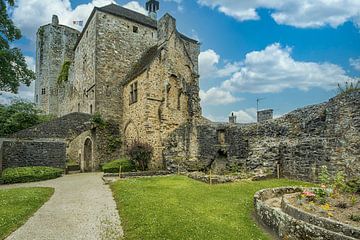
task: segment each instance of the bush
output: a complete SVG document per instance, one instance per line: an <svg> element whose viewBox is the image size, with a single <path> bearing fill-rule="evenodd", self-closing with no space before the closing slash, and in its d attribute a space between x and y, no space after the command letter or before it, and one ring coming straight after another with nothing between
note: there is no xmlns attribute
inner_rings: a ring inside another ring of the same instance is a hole
<svg viewBox="0 0 360 240"><path fill-rule="evenodd" d="M136 142L134 142L130 147L128 151L128 154L130 158L136 165L140 170L144 171L148 170L148 165L151 159L153 150L152 146L146 143Z"/></svg>
<svg viewBox="0 0 360 240"><path fill-rule="evenodd" d="M354 178L346 182L346 187L348 191L352 193L356 193L360 194L360 177L356 177L358 178Z"/></svg>
<svg viewBox="0 0 360 240"><path fill-rule="evenodd" d="M57 178L61 176L64 172L64 170L63 169L48 167L42 167L38 166L40 167L27 167L9 168L5 169L2 174L2 179L4 184L19 183L32 182L45 180Z"/></svg>
<svg viewBox="0 0 360 240"><path fill-rule="evenodd" d="M120 165L121 167L121 171L124 172L129 172L136 169L134 163L127 159L118 159L120 160L115 160L105 164L102 167L103 172L108 173L119 173L120 169Z"/></svg>

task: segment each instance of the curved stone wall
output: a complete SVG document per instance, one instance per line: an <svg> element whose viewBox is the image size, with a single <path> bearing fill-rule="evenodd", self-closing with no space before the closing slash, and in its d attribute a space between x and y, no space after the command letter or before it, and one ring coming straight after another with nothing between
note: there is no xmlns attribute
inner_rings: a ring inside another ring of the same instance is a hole
<svg viewBox="0 0 360 240"><path fill-rule="evenodd" d="M257 192L254 197L254 203L257 218L272 229L281 239L304 240L310 239L335 240L354 240L359 239L357 233L358 229L354 232L349 232L345 229L343 233L349 233L353 235L347 236L340 232L331 231L319 226L324 226L328 223L326 222L319 223L323 220L314 216L311 217L316 218L317 225L313 225L312 219L305 215L301 216L295 214L292 216L283 211L281 207L273 206L267 201L273 198L279 198L286 194L301 192L305 189L304 188L296 187L286 187L282 188L267 189ZM351 227L344 224L339 223L339 228L344 227L344 229ZM283 206L286 203L282 203Z"/></svg>

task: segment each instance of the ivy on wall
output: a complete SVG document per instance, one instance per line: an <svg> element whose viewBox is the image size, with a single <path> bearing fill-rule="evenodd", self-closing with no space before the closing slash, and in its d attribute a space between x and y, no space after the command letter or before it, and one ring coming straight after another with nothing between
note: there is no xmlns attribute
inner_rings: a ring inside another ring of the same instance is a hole
<svg viewBox="0 0 360 240"><path fill-rule="evenodd" d="M60 86L63 83L68 81L70 65L71 65L71 61L64 61L64 62L61 69L60 73L57 80L57 82Z"/></svg>

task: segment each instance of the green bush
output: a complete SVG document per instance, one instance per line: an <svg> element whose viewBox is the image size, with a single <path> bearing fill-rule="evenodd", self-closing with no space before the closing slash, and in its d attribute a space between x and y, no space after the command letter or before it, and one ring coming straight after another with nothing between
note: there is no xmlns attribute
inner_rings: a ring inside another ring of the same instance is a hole
<svg viewBox="0 0 360 240"><path fill-rule="evenodd" d="M147 143L138 142L136 141L129 147L128 151L128 155L132 161L137 165L135 166L143 171L144 171L148 170L148 166L151 160L152 156L153 150L152 146Z"/></svg>
<svg viewBox="0 0 360 240"><path fill-rule="evenodd" d="M354 178L346 182L346 186L348 191L352 193L356 193L360 194L360 177L356 177L358 178Z"/></svg>
<svg viewBox="0 0 360 240"><path fill-rule="evenodd" d="M39 167L27 167L9 168L5 169L2 174L2 179L4 184L19 183L32 182L45 180L57 178L61 176L64 172L64 170L59 168L46 167L42 167L38 166Z"/></svg>
<svg viewBox="0 0 360 240"><path fill-rule="evenodd" d="M121 167L121 171L124 172L129 172L135 170L135 166L132 161L131 161L127 159L118 159L120 160L115 160L107 163L102 166L102 168L103 172L108 173L119 173L120 169L120 165Z"/></svg>

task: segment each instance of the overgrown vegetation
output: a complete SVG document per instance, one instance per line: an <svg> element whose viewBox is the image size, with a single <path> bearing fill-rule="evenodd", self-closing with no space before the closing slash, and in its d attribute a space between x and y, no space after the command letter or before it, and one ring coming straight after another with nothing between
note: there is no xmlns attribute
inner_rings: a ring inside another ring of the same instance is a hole
<svg viewBox="0 0 360 240"><path fill-rule="evenodd" d="M63 83L68 81L69 75L69 70L71 65L71 61L65 60L61 68L60 73L58 77L57 82L59 85L63 84Z"/></svg>
<svg viewBox="0 0 360 240"><path fill-rule="evenodd" d="M135 166L133 162L128 159L124 158L121 159L112 161L103 165L102 168L103 172L108 173L119 173L120 171L120 166L122 172L129 172L135 170Z"/></svg>
<svg viewBox="0 0 360 240"><path fill-rule="evenodd" d="M18 183L32 182L45 180L57 178L61 176L64 172L64 170L63 169L48 167L20 167L16 168L8 168L3 171L2 175L2 179L3 183L7 184Z"/></svg>
<svg viewBox="0 0 360 240"><path fill-rule="evenodd" d="M40 110L37 109L33 103L27 102L23 100L15 100L9 105L0 105L0 137L4 137L4 136L12 134L16 132L53 119L54 117L50 115L42 115Z"/></svg>
<svg viewBox="0 0 360 240"><path fill-rule="evenodd" d="M359 91L360 89L360 80L358 79L353 81L347 82L346 82L343 84L338 84L338 94L347 94L352 92Z"/></svg>
<svg viewBox="0 0 360 240"><path fill-rule="evenodd" d="M97 127L101 128L105 128L107 124L106 125L106 121L102 118L101 114L97 112L97 113L94 114L91 119L91 122L97 126Z"/></svg>
<svg viewBox="0 0 360 240"><path fill-rule="evenodd" d="M111 188L119 210L125 234L125 239L129 240L148 239L165 239L169 240L192 239L232 240L245 239L271 239L257 225L252 216L253 210L253 197L256 191L266 188L297 185L309 185L303 182L281 179L269 180L253 182L249 181L242 181L230 184L210 185L181 176L173 176L171 177L160 177L136 179L129 179L112 184Z"/></svg>
<svg viewBox="0 0 360 240"><path fill-rule="evenodd" d="M142 171L144 171L148 170L148 166L152 157L153 149L151 145L147 143L143 143L138 141L134 141L128 150L128 157L129 155L131 161L135 162L136 167Z"/></svg>
<svg viewBox="0 0 360 240"><path fill-rule="evenodd" d="M4 239L10 234L26 222L28 218L32 216L54 193L54 188L17 188L15 189L6 189L0 190L0 239Z"/></svg>

